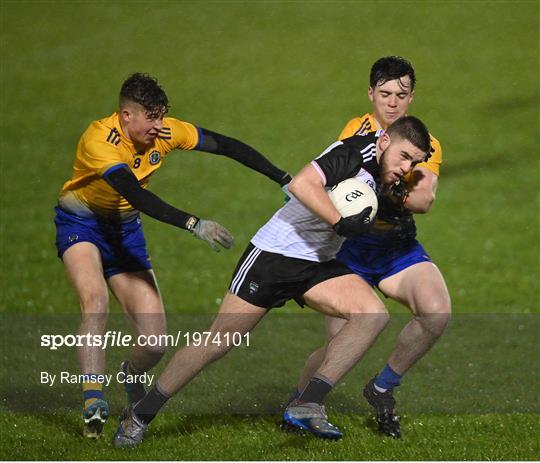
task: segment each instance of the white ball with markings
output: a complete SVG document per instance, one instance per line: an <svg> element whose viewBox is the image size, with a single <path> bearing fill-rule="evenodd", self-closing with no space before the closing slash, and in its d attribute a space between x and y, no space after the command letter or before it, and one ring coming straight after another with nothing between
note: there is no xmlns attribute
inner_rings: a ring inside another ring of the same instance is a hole
<svg viewBox="0 0 540 463"><path fill-rule="evenodd" d="M370 216L370 221L374 220L378 207L378 201L375 193L371 186L365 182L357 178L349 178L334 186L328 193L331 200L336 208L344 218L360 213L367 207L371 206L372 210Z"/></svg>

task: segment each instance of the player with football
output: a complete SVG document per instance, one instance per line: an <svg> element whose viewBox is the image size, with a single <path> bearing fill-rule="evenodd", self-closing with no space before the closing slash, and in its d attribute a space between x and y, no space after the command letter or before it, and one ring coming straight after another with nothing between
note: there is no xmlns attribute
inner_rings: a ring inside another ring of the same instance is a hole
<svg viewBox="0 0 540 463"><path fill-rule="evenodd" d="M429 211L435 198L442 155L440 143L431 135L431 157L418 165L399 182L384 189L379 196L379 208L374 226L368 233L346 241L336 257L373 287L377 287L385 296L393 299L408 307L415 316L402 330L386 365L364 388L364 396L375 411L379 432L398 439L401 435L400 424L395 409L393 389L399 385L402 377L418 360L424 356L440 336L449 322L451 311L451 301L443 276L420 243L416 239L416 230L413 213L425 213ZM391 56L378 59L371 68L368 96L372 104L373 112L350 120L340 135L340 140L357 135L364 135L375 130L386 129L396 120L406 114L413 99L416 78L412 64L400 57ZM292 400L306 387L312 374L319 369L331 340L344 325L344 320L334 317L326 317L326 344L317 350L309 357Z"/></svg>
<svg viewBox="0 0 540 463"><path fill-rule="evenodd" d="M108 313L108 287L112 291L130 320L137 335L145 336L166 334L166 323L163 304L147 250L139 213L188 231L218 251L220 246L228 249L233 243L233 236L221 225L173 207L146 189L151 175L162 166L167 154L176 149L201 151L229 157L266 176L283 186L290 181L290 175L276 167L253 148L237 140L171 117L165 117L169 107L167 96L156 80L146 74L135 73L123 82L120 92L119 110L108 117L92 122L79 141L75 157L72 177L62 188L56 209L56 245L70 280L79 298L82 315L79 333L97 335L104 334ZM88 345L77 348L79 367L86 380L82 383L84 403L83 414L85 436L95 438L100 436L110 410L97 377L105 372L105 352L101 348ZM163 355L164 347L134 346L130 359L120 366L126 375L138 375L151 369ZM138 401L146 392L142 384L125 382L129 403Z"/></svg>
<svg viewBox="0 0 540 463"><path fill-rule="evenodd" d="M243 335L252 330L271 308L283 306L291 298L324 314L343 318L343 327L331 340L320 365L301 394L286 410L285 417L290 425L310 432L319 437L337 439L342 437L341 431L329 422L323 404L325 397L341 379L361 358L387 323L388 315L384 305L369 285L334 257L345 237L361 236L370 229L369 217L372 206L346 218L341 216L326 191L347 178L357 177L372 186L393 184L430 154L429 134L423 122L409 115L394 122L386 132L381 131L362 137L351 137L333 144L320 156L301 170L288 185L293 196L253 237L234 271L229 289L210 329L210 338L226 339L236 333ZM199 346L189 345L179 350L170 361L154 386L143 399L125 409L114 442L116 447L131 447L142 441L146 429L164 404L206 366L225 355L233 347L227 343L209 344Z"/></svg>

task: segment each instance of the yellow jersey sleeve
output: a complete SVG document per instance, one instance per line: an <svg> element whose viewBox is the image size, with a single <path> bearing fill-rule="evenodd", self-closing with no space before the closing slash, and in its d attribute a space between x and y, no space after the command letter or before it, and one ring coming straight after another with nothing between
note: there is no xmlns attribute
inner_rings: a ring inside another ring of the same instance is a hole
<svg viewBox="0 0 540 463"><path fill-rule="evenodd" d="M163 126L158 137L159 142L162 146L165 153L169 152L175 149L192 150L196 148L199 142L199 131L193 124L176 119L177 118L168 117L163 120Z"/></svg>
<svg viewBox="0 0 540 463"><path fill-rule="evenodd" d="M442 149L439 141L434 137L430 133L431 149L431 155L429 159L425 162L419 163L416 167L425 167L438 176L440 175L440 167L442 163Z"/></svg>

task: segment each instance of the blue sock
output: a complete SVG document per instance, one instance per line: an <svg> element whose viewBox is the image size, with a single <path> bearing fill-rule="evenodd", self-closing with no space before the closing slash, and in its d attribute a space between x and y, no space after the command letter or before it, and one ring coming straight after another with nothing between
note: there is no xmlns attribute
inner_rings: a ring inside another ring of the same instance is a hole
<svg viewBox="0 0 540 463"><path fill-rule="evenodd" d="M93 374L86 374L83 379L82 386L83 392L84 408L87 408L98 399L104 400L103 385L102 383L96 381L95 379L99 375Z"/></svg>
<svg viewBox="0 0 540 463"><path fill-rule="evenodd" d="M385 389L392 389L400 385L400 381L402 376L397 373L387 364L385 367L377 377L375 381L375 385L380 388Z"/></svg>

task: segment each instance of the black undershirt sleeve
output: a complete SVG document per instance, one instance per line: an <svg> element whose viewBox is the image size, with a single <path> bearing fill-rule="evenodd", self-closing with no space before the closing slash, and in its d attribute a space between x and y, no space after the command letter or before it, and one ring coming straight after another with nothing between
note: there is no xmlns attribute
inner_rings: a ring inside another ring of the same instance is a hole
<svg viewBox="0 0 540 463"><path fill-rule="evenodd" d="M238 140L211 131L203 128L199 128L201 135L199 142L196 148L198 150L228 157L268 177L282 186L288 183L291 179L290 175L286 172L278 168L260 153L248 145Z"/></svg>
<svg viewBox="0 0 540 463"><path fill-rule="evenodd" d="M359 171L363 164L363 160L362 155L349 144L343 143L313 161L319 165L326 178L326 186L331 187L348 178L355 176Z"/></svg>
<svg viewBox="0 0 540 463"><path fill-rule="evenodd" d="M196 223L197 217L176 208L170 205L151 192L141 187L137 179L127 166L123 166L115 169L103 177L105 181L128 201L134 208L147 215L155 219L178 227L183 229L187 229Z"/></svg>

